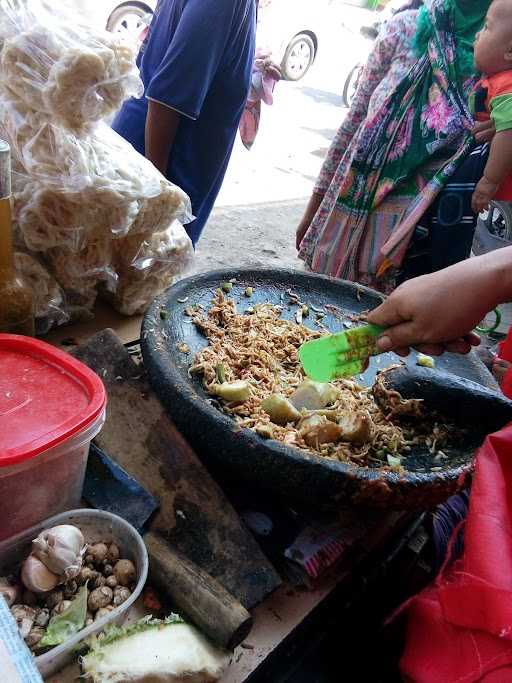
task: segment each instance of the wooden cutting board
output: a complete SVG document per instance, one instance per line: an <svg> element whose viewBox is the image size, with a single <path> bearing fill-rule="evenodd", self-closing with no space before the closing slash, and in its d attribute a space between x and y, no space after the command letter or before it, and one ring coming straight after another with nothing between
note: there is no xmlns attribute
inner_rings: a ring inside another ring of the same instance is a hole
<svg viewBox="0 0 512 683"><path fill-rule="evenodd" d="M278 575L219 487L173 424L147 381L143 368L135 362L112 330L104 330L76 350L73 354L96 372L104 382L108 394L107 417L105 425L96 439L97 445L101 448L158 499L160 507L149 528L166 541L172 549L216 579L223 587L248 610L259 603L282 582Z"/></svg>

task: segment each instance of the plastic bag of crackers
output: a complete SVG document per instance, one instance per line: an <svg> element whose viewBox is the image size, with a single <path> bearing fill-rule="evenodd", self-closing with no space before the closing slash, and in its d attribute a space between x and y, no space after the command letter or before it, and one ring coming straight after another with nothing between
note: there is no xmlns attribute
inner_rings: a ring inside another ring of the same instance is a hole
<svg viewBox="0 0 512 683"><path fill-rule="evenodd" d="M37 331L45 332L54 325L91 315L97 296L106 297L119 312L129 315L141 312L187 268L194 252L182 224L192 220L190 201L183 191L163 177L150 162L140 155L103 121L128 97L142 94L133 50L117 36L75 23L62 9L49 8L39 0L0 0L0 136L11 144L13 167L13 212L18 250L16 257L17 266L36 291Z"/></svg>

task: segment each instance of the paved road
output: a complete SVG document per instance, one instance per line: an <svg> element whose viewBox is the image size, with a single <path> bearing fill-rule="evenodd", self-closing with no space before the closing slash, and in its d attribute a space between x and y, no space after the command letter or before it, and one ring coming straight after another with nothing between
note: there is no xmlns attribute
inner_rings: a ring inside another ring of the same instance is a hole
<svg viewBox="0 0 512 683"><path fill-rule="evenodd" d="M331 140L346 113L342 105L341 92L346 75L355 63L366 56L370 44L359 36L359 27L369 19L368 11L341 5L338 14L333 15L332 29L321 45L317 60L305 78L297 83L281 82L276 86L274 106L263 108L260 130L253 148L249 152L237 141L225 181L212 216L199 243L194 271L198 272L218 267L233 267L237 265L300 266L295 253L295 230Z"/></svg>
<svg viewBox="0 0 512 683"><path fill-rule="evenodd" d="M217 202L221 206L301 198L308 196L331 140L347 111L342 106L341 95L345 78L353 65L364 58L371 44L360 36L358 28L372 16L368 11L340 4L332 16L332 26L322 35L317 60L303 79L297 82L283 81L277 84L274 95L274 103L271 107L263 106L260 130L252 150L247 151L238 138L226 178Z"/></svg>
<svg viewBox="0 0 512 683"><path fill-rule="evenodd" d="M289 200L282 202L271 202L241 206L231 206L215 209L208 225L199 243L192 271L193 273L222 268L249 267L253 266L302 268L301 263L297 258L295 247L295 229L301 217L304 204L304 200Z"/></svg>

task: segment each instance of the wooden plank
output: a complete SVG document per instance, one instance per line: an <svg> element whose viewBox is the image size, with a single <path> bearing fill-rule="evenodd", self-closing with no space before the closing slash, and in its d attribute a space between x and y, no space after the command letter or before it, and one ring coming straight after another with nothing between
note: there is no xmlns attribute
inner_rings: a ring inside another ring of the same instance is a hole
<svg viewBox="0 0 512 683"><path fill-rule="evenodd" d="M228 591L248 609L259 603L280 584L280 578L236 513L196 455L179 433L151 388L142 368L135 363L112 330L104 330L76 351L75 355L97 372L105 384L109 398L106 424L96 440L99 446L160 501L160 507L150 528L166 539L170 546L220 582Z"/></svg>
<svg viewBox="0 0 512 683"><path fill-rule="evenodd" d="M44 340L57 346L63 346L62 342L73 341L78 345L84 343L94 335L107 328L113 328L123 344L137 340L140 335L142 316L137 316L127 317L118 313L105 302L98 301L95 306L93 319L62 326L52 330L44 337Z"/></svg>

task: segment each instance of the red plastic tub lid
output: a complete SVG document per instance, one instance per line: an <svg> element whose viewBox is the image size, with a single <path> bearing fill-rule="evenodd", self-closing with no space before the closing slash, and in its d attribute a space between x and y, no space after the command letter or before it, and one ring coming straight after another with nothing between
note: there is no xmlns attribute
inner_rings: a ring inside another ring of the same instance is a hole
<svg viewBox="0 0 512 683"><path fill-rule="evenodd" d="M0 467L18 464L64 442L90 425L100 414L105 406L106 396L104 385L98 376L87 367L68 354L40 340L16 335L0 334Z"/></svg>

